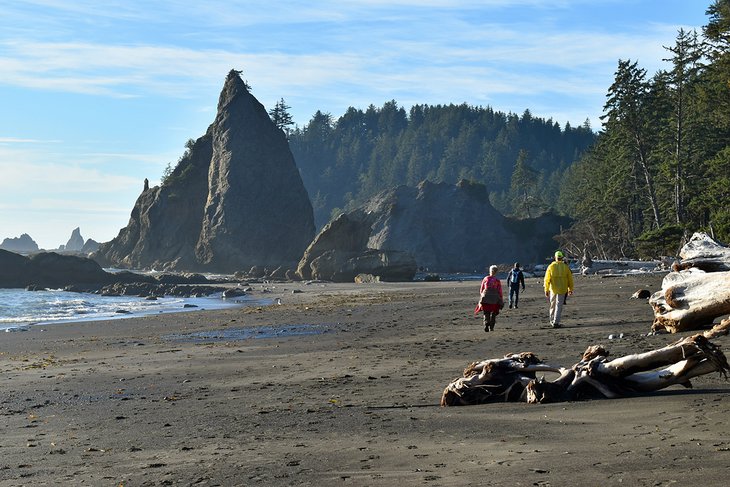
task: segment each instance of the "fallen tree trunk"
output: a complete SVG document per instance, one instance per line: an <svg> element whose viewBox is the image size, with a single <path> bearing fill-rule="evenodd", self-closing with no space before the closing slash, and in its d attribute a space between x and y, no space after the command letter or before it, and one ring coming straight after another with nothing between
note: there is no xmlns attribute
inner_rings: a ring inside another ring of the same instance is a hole
<svg viewBox="0 0 730 487"><path fill-rule="evenodd" d="M588 262L591 265L581 264L580 273L583 275L591 275L595 274L604 275L608 274L613 275L639 274L657 272L664 272L669 268L660 261L640 261L618 260L592 260Z"/></svg>
<svg viewBox="0 0 730 487"><path fill-rule="evenodd" d="M662 282L662 290L655 292L648 301L653 308L655 317L652 326L652 332L659 332L664 331L673 333L691 330L695 330L711 325L716 318L730 313L730 271L708 273L699 269L693 268L676 272L669 273Z"/></svg>
<svg viewBox="0 0 730 487"><path fill-rule="evenodd" d="M677 271L692 268L692 267L703 270L707 272L717 272L730 271L730 248L722 245L704 233L695 233L687 243L681 249L679 255L681 262L675 263L673 269Z"/></svg>
<svg viewBox="0 0 730 487"><path fill-rule="evenodd" d="M657 350L608 360L608 352L600 346L588 347L580 362L569 368L558 367L542 363L537 356L528 352L507 355L502 359L486 360L468 365L463 376L452 381L442 392L441 406L471 405L505 401L512 402L543 403L596 398L615 398L656 391L676 384L691 387L690 378L718 371L727 379L730 366L720 348L707 339L730 331L730 320L724 320L722 327L718 325L713 334L699 334L689 337ZM559 377L552 381L536 377L536 372L549 372L558 373Z"/></svg>

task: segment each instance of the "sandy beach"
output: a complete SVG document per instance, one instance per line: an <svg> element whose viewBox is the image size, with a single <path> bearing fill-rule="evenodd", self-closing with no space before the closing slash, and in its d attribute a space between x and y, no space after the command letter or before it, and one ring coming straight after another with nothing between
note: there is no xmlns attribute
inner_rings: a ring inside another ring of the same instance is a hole
<svg viewBox="0 0 730 487"><path fill-rule="evenodd" d="M281 299L281 305L160 315L117 320L30 327L30 331L0 335L0 486L81 485L104 486L394 485L603 486L727 485L730 472L730 383L717 373L693 380L694 390L677 386L648 396L539 405L505 403L443 409L438 403L444 387L472 361L528 350L551 364L573 365L588 345L603 344L616 356L659 348L681 336L648 336L653 313L645 300L628 299L639 287L658 291L663 275L610 278L576 276L576 293L566 304L562 329L550 329L540 278L529 278L517 310L504 309L493 333L486 333L473 313L479 282L336 284L278 283L268 297ZM730 337L716 340L728 353ZM274 330L304 331L311 334L270 333ZM623 332L623 339L607 339Z"/></svg>

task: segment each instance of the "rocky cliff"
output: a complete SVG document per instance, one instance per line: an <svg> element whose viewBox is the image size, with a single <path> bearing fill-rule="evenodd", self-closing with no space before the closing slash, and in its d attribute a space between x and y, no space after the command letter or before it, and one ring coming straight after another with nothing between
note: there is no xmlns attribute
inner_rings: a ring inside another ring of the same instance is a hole
<svg viewBox="0 0 730 487"><path fill-rule="evenodd" d="M456 184L422 182L418 187L403 186L381 193L365 205L338 218L322 230L299 263L298 272L304 278L311 276L313 267L317 269L319 256L331 256L335 250L348 255L357 250L374 249L382 251L399 251L412 255L420 269L442 272L482 272L491 264L510 264L518 260L524 264L542 262L551 256L556 245L552 237L560 232L561 225L567 225L567 219L553 215L544 215L538 218L526 220L512 220L504 217L490 204L486 187L480 184L461 181Z"/></svg>
<svg viewBox="0 0 730 487"><path fill-rule="evenodd" d="M217 115L205 134L192 144L173 171L159 187L145 188L134 206L128 225L110 242L102 244L95 257L102 265L114 265L122 267L225 272L247 270L254 265L273 267L283 266L295 267L315 233L312 207L283 132L273 123L265 109L250 92L237 71L230 71L219 98Z"/></svg>

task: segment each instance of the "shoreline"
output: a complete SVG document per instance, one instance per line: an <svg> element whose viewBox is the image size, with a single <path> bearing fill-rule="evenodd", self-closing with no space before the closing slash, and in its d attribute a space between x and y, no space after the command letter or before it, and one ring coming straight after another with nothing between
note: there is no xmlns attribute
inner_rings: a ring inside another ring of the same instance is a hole
<svg viewBox="0 0 730 487"><path fill-rule="evenodd" d="M615 357L665 346L681 336L648 336L652 314L647 302L628 298L639 287L658 290L662 276L630 276L610 279L576 276L576 293L565 308L564 329L549 329L540 278L529 278L518 310L502 310L494 332L486 333L472 313L478 294L478 281L351 284L284 284L269 293L283 304L77 323L9 335L0 344L0 375L3 440L0 444L0 487L68 483L96 485L393 485L652 485L681 484L724 485L730 466L730 383L714 374L694 379L695 390L674 387L647 396L542 405L506 404L443 408L438 405L442 389L472 361L500 357L509 352L531 351L550 364L573 365L588 345L605 344ZM295 325L330 327L323 334L237 339L168 340L169 335L287 327ZM716 342L726 350L730 345L726 337ZM609 340L607 336L620 333L625 338Z"/></svg>
<svg viewBox="0 0 730 487"><path fill-rule="evenodd" d="M26 293L30 296L49 299L48 303L44 303L42 298L31 306L39 309L47 309L51 303L58 308L61 304L70 307L82 300L86 305L81 309L76 309L59 312L59 316L37 316L30 319L34 310L27 311L32 314L2 317L0 324L0 331L15 332L28 331L29 327L42 326L55 326L78 322L101 321L109 321L172 313L183 313L207 310L215 310L246 306L257 306L269 304L269 299L262 297L242 296L226 299L219 296L193 297L163 296L153 300L140 296L102 296L94 294L60 290L28 290L9 288L4 288L0 291L11 291L10 296L5 296L6 300L13 297L11 292Z"/></svg>

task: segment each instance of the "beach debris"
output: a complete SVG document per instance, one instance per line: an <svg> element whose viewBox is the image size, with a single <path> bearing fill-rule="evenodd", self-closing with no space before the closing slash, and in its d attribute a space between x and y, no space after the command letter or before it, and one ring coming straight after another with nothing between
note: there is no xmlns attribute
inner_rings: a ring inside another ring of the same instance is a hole
<svg viewBox="0 0 730 487"><path fill-rule="evenodd" d="M632 299L648 299L651 295L651 291L650 291L646 289L639 289L629 298Z"/></svg>
<svg viewBox="0 0 730 487"><path fill-rule="evenodd" d="M27 326L11 326L9 327L4 329L4 331L9 333L12 332L24 332L29 331L30 328Z"/></svg>
<svg viewBox="0 0 730 487"><path fill-rule="evenodd" d="M648 300L654 311L654 319L651 329L653 333L667 332L672 333L702 329L713 325L716 318L730 314L730 249L720 244L704 233L695 233L687 244L680 251L681 260L673 265L674 270L665 276L662 283L662 289L654 293Z"/></svg>
<svg viewBox="0 0 730 487"><path fill-rule="evenodd" d="M705 233L697 231L681 249L679 255L681 260L672 264L672 270L679 271L684 269L695 268L703 270L707 272L719 272L730 271L730 248L721 244Z"/></svg>
<svg viewBox="0 0 730 487"><path fill-rule="evenodd" d="M455 379L447 385L442 394L441 406L475 405L496 402L514 402L541 403L569 401L600 398L617 398L657 391L676 384L691 388L690 378L719 371L727 380L730 367L720 347L709 340L722 334L722 330L711 330L705 333L693 335L656 350L609 359L609 352L600 345L594 345L587 348L579 362L568 368L546 364L531 352L509 354L501 359L491 359L473 363L465 369L462 377ZM536 375L540 372L558 373L558 378L551 380ZM725 333L730 327L730 320L724 320Z"/></svg>
<svg viewBox="0 0 730 487"><path fill-rule="evenodd" d="M667 272L663 261L643 261L621 260L592 260L588 266L582 263L578 270L581 275L599 275L602 277L620 277L628 275L639 275L660 272Z"/></svg>

